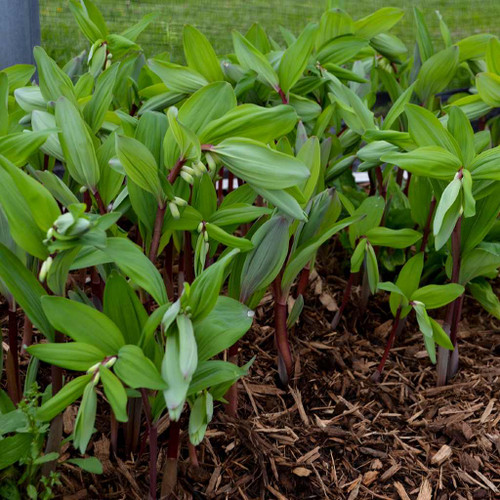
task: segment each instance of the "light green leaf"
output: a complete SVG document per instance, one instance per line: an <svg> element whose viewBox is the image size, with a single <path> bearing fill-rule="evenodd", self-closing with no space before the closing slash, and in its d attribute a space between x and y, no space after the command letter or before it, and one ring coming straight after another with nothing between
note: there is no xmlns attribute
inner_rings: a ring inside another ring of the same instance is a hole
<svg viewBox="0 0 500 500"><path fill-rule="evenodd" d="M379 34L389 30L404 16L404 11L401 9L393 7L384 7L369 15L361 19L357 20L354 24L355 32L358 36L369 39Z"/></svg>
<svg viewBox="0 0 500 500"><path fill-rule="evenodd" d="M436 309L448 304L463 294L464 290L464 286L453 283L442 285L427 285L417 290L410 296L410 300L424 303L426 309Z"/></svg>
<svg viewBox="0 0 500 500"><path fill-rule="evenodd" d="M209 83L200 73L192 69L169 62L158 59L149 59L148 64L152 71L157 74L170 91L190 94L198 90Z"/></svg>
<svg viewBox="0 0 500 500"><path fill-rule="evenodd" d="M383 246L391 248L406 248L414 244L422 238L422 234L414 230L406 228L407 229L392 229L385 227L375 227L366 232L366 236L371 244L374 246Z"/></svg>
<svg viewBox="0 0 500 500"><path fill-rule="evenodd" d="M81 342L70 342L68 343L46 343L29 346L27 350L30 354L47 363L71 370L80 371L85 371L96 364L104 360L106 354L98 348L93 345Z"/></svg>
<svg viewBox="0 0 500 500"><path fill-rule="evenodd" d="M103 386L105 395L118 422L128 422L127 407L127 400L128 400L126 392L120 380L107 368L103 364L99 368L99 373Z"/></svg>

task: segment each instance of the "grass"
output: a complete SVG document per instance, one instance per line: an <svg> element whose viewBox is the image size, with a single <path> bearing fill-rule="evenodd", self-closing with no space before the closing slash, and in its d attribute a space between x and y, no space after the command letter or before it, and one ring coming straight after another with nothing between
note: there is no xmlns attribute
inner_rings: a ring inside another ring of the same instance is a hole
<svg viewBox="0 0 500 500"><path fill-rule="evenodd" d="M244 32L256 21L260 22L273 37L280 38L279 25L285 26L296 33L309 21L318 20L326 2L315 0L284 0L271 2L264 0L191 0L187 1L171 0L95 0L96 4L101 8L111 30L119 32L148 13L156 11L160 14L157 20L139 39L139 43L145 48L147 55L168 51L174 61L182 58L182 28L184 24L193 24L207 35L219 54L231 51L231 28ZM359 0L355 2L340 1L340 5L345 4L349 13L356 19L386 5L397 6L405 9L406 15L393 32L408 43L415 39L411 9L414 5L419 6L423 11L433 36L439 38L438 21L434 11L439 10L444 17L455 39L481 32L499 34L500 0ZM63 62L89 45L79 32L78 28L69 11L67 0L39 0L42 32L42 43L59 62Z"/></svg>

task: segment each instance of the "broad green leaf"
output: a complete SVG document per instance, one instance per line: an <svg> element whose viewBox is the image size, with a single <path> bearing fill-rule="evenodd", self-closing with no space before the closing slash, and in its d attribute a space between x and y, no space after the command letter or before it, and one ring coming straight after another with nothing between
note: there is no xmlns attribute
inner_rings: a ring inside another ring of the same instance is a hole
<svg viewBox="0 0 500 500"><path fill-rule="evenodd" d="M134 138L117 135L115 137L116 153L128 176L131 180L141 188L154 195L159 204L164 202L164 195L159 176L158 166L153 155L147 147Z"/></svg>
<svg viewBox="0 0 500 500"><path fill-rule="evenodd" d="M57 100L55 114L57 124L60 129L59 138L66 162L67 167L71 176L80 184L94 191L99 180L100 175L100 171L92 139L86 124L82 118L78 109L67 99L63 97Z"/></svg>
<svg viewBox="0 0 500 500"><path fill-rule="evenodd" d="M476 76L476 84L479 95L483 101L487 104L492 107L500 107L500 75L493 73L488 73L484 72L480 73Z"/></svg>
<svg viewBox="0 0 500 500"><path fill-rule="evenodd" d="M27 350L30 354L47 363L71 370L80 371L85 371L96 364L104 360L106 355L103 351L93 345L81 342L57 343L50 343L38 344L27 347Z"/></svg>
<svg viewBox="0 0 500 500"><path fill-rule="evenodd" d="M196 398L196 399L191 409L189 420L189 438L191 443L195 446L201 443L206 431L208 424L211 420L213 415L213 397L209 392L205 392Z"/></svg>
<svg viewBox="0 0 500 500"><path fill-rule="evenodd" d="M279 70L279 83L282 90L286 95L302 75L306 66L313 47L317 30L317 24L309 23L302 32L295 42L289 47L285 51L281 59Z"/></svg>
<svg viewBox="0 0 500 500"><path fill-rule="evenodd" d="M113 370L120 379L129 386L134 389L144 388L155 390L162 390L167 386L152 361L146 357L140 347L133 345L125 345L118 351L118 358L113 366Z"/></svg>
<svg viewBox="0 0 500 500"><path fill-rule="evenodd" d="M200 320L208 315L215 305L225 278L225 271L227 267L239 252L239 249L233 249L210 266L199 276L195 279L190 288L189 298L188 303L192 310L192 317L193 321Z"/></svg>
<svg viewBox="0 0 500 500"><path fill-rule="evenodd" d="M418 147L431 146L437 146L447 150L458 158L461 158L461 151L457 142L451 134L441 123L434 114L422 107L412 104L407 104L405 110L408 120L408 131Z"/></svg>
<svg viewBox="0 0 500 500"><path fill-rule="evenodd" d="M91 380L94 374L88 374L76 378L65 384L59 392L47 401L36 411L36 418L43 422L51 421L56 416L64 410L75 401L83 394L85 388Z"/></svg>
<svg viewBox="0 0 500 500"><path fill-rule="evenodd" d="M223 296L219 296L215 305L211 312L204 318L200 320L196 320L193 325L198 349L198 361L202 362L209 359L235 344L250 328L252 324L254 313L244 305L232 298Z"/></svg>
<svg viewBox="0 0 500 500"><path fill-rule="evenodd" d="M89 457L87 458L74 458L66 460L67 463L73 464L77 466L81 469L87 472L94 474L103 474L103 467L101 463L98 458L94 457Z"/></svg>
<svg viewBox="0 0 500 500"><path fill-rule="evenodd" d="M93 43L101 39L106 38L108 31L104 20L100 12L90 0L70 0L69 7L82 32L89 41Z"/></svg>
<svg viewBox="0 0 500 500"><path fill-rule="evenodd" d="M497 273L497 270L500 265L500 256L490 251L486 248L478 247L462 255L459 281L464 285L477 277L486 276Z"/></svg>
<svg viewBox="0 0 500 500"><path fill-rule="evenodd" d="M460 62L473 59L484 59L488 45L491 39L495 39L494 35L485 33L472 35L463 39L456 43L456 45L459 49L460 55Z"/></svg>
<svg viewBox="0 0 500 500"><path fill-rule="evenodd" d="M500 197L496 196L488 196L476 202L476 216L463 219L461 231L462 235L461 242L462 253L469 251L478 245L485 237L494 225L500 210Z"/></svg>
<svg viewBox="0 0 500 500"><path fill-rule="evenodd" d="M286 190L267 189L256 186L252 186L253 189L268 202L285 214L297 220L303 221L307 220L307 216L295 197Z"/></svg>
<svg viewBox="0 0 500 500"><path fill-rule="evenodd" d="M279 88L279 79L271 64L264 55L243 36L233 29L232 36L234 49L239 62L243 68L255 71L262 82L267 84L276 90Z"/></svg>
<svg viewBox="0 0 500 500"><path fill-rule="evenodd" d="M473 185L472 177L470 171L466 169L463 170L462 185L463 199L464 217L468 218L474 216L476 212L475 206L476 202L472 193Z"/></svg>
<svg viewBox="0 0 500 500"><path fill-rule="evenodd" d="M136 344L140 337L143 328L148 318L147 312L141 302L132 288L124 278L116 272L112 272L106 282L103 300L103 311L120 329L127 344Z"/></svg>
<svg viewBox="0 0 500 500"><path fill-rule="evenodd" d="M148 62L150 69L157 74L170 91L190 94L198 90L209 83L204 76L192 69L169 62L158 59L150 59Z"/></svg>
<svg viewBox="0 0 500 500"><path fill-rule="evenodd" d="M326 42L342 35L354 33L354 23L350 15L338 8L334 8L324 12L322 16L321 16L319 28L316 38L316 49L318 49Z"/></svg>
<svg viewBox="0 0 500 500"><path fill-rule="evenodd" d="M379 53L393 62L403 62L406 58L408 50L405 44L401 39L394 35L386 33L381 33L371 38L370 45Z"/></svg>
<svg viewBox="0 0 500 500"><path fill-rule="evenodd" d="M448 129L456 140L461 150L464 166L467 168L475 157L474 132L472 126L465 114L461 109L453 105L449 110L449 119L447 125Z"/></svg>
<svg viewBox="0 0 500 500"><path fill-rule="evenodd" d="M433 222L433 231L436 236L439 233L443 224L446 213L452 208L461 192L462 184L461 179L456 178L448 184L442 194L436 209Z"/></svg>
<svg viewBox="0 0 500 500"><path fill-rule="evenodd" d="M405 110L406 106L409 102L414 92L415 82L402 93L394 103L384 119L382 126L382 130L389 130L396 120Z"/></svg>
<svg viewBox="0 0 500 500"><path fill-rule="evenodd" d="M352 247L354 247L356 241L360 236L364 236L369 230L379 225L382 219L385 208L385 200L380 196L373 196L365 199L352 214L354 216L362 217L359 221L352 224L349 229L349 240Z"/></svg>
<svg viewBox="0 0 500 500"><path fill-rule="evenodd" d="M451 180L455 175L461 166L461 161L454 155L445 149L435 146L424 146L416 149L408 153L387 153L381 157L381 161L397 165L413 174L444 180Z"/></svg>
<svg viewBox="0 0 500 500"><path fill-rule="evenodd" d="M486 311L497 319L500 319L500 299L493 290L491 285L485 278L480 278L468 283L468 287L473 296L483 307Z"/></svg>
<svg viewBox="0 0 500 500"><path fill-rule="evenodd" d="M429 317L430 322L432 326L433 332L433 338L436 343L441 346L449 350L453 350L454 348L449 336L444 330L439 323L438 323L433 319Z"/></svg>
<svg viewBox="0 0 500 500"><path fill-rule="evenodd" d="M437 212L437 208L435 214L434 223L436 220L436 215L439 221L440 219L439 231L434 234L435 239L434 244L437 251L444 246L449 240L459 218L462 213L462 195L461 193L453 200L451 205L444 213L442 217ZM450 191L451 197L454 193ZM451 189L456 189L453 185Z"/></svg>
<svg viewBox="0 0 500 500"><path fill-rule="evenodd" d="M8 109L9 101L9 84L7 75L3 72L0 72L0 137L6 135L9 129L9 113Z"/></svg>
<svg viewBox="0 0 500 500"><path fill-rule="evenodd" d="M77 342L81 342L93 345L99 349L107 355L111 355L116 354L124 342L123 336L118 328L106 315L87 305L61 297L50 296L46 296L41 299L44 312L55 329L67 335Z"/></svg>
<svg viewBox="0 0 500 500"><path fill-rule="evenodd" d="M474 180L486 179L493 180L500 180L500 146L496 147L485 151L476 156L469 166L469 169Z"/></svg>
<svg viewBox="0 0 500 500"><path fill-rule="evenodd" d="M255 247L247 254L241 274L241 283L240 302L247 304L252 295L257 291L267 287L275 278L280 270L287 256L289 243L289 223L285 217L281 216L275 216L266 222L256 231L251 240Z"/></svg>
<svg viewBox="0 0 500 500"><path fill-rule="evenodd" d="M118 422L128 422L127 407L127 400L128 400L126 392L120 380L107 368L103 364L99 368L99 373L103 386L105 395Z"/></svg>
<svg viewBox="0 0 500 500"><path fill-rule="evenodd" d="M29 83L36 70L35 66L28 64L18 64L2 69L0 72L6 75L8 79L9 93L12 94L19 88L23 87Z"/></svg>
<svg viewBox="0 0 500 500"><path fill-rule="evenodd" d="M180 371L185 379L190 379L196 368L198 362L197 349L197 345L194 333L192 321L183 313L177 315L175 319L176 321L178 331L179 359L178 359Z"/></svg>
<svg viewBox="0 0 500 500"><path fill-rule="evenodd" d="M407 301L418 288L424 265L424 253L420 252L408 260L401 270L396 281L396 286L401 290L402 294ZM401 297L391 292L390 301L390 306L392 314L395 316L398 308L401 303ZM409 307L402 310L401 317L405 317L411 309Z"/></svg>
<svg viewBox="0 0 500 500"><path fill-rule="evenodd" d="M28 161L30 156L34 154L47 140L51 134L51 131L47 130L35 132L11 133L0 138L0 150L2 155L17 166L24 166Z"/></svg>
<svg viewBox="0 0 500 500"><path fill-rule="evenodd" d="M228 233L216 225L212 223L205 223L205 228L210 238L215 240L230 248L238 248L243 252L251 250L254 247L251 241L245 238L237 237Z"/></svg>
<svg viewBox="0 0 500 500"><path fill-rule="evenodd" d="M84 117L87 122L94 133L97 133L101 127L105 118L106 113L109 109L113 98L113 89L117 73L119 68L119 64L114 64L100 75L96 83L95 91L91 99L84 109Z"/></svg>
<svg viewBox="0 0 500 500"><path fill-rule="evenodd" d="M124 274L128 276L138 285L148 292L160 306L168 301L165 286L162 277L158 270L144 254L141 249L130 240L118 237L107 239L107 246L101 251L113 261Z"/></svg>
<svg viewBox="0 0 500 500"><path fill-rule="evenodd" d="M459 50L457 46L453 46L440 51L435 54L424 62L420 70L417 80L415 91L423 102L427 102L432 97L446 88L454 76L459 64Z"/></svg>
<svg viewBox="0 0 500 500"><path fill-rule="evenodd" d="M419 55L422 62L424 62L430 58L434 53L434 48L431 36L423 15L420 9L415 6L413 10L416 27L416 35Z"/></svg>
<svg viewBox="0 0 500 500"><path fill-rule="evenodd" d="M256 219L264 215L268 215L273 211L265 207L258 207L250 205L246 203L237 203L228 206L227 208L220 208L209 217L208 222L216 224L220 227L223 227L229 225L238 225L254 221Z"/></svg>
<svg viewBox="0 0 500 500"><path fill-rule="evenodd" d="M244 104L234 108L219 118L210 122L200 130L200 142L211 144L216 144L225 139L232 137L242 137L268 143L287 134L293 129L297 122L297 115L295 111L291 106L285 105L274 106L271 108L266 108L252 104Z"/></svg>
<svg viewBox="0 0 500 500"><path fill-rule="evenodd" d="M369 15L354 22L354 26L355 32L358 36L369 39L379 34L389 30L404 16L404 11L401 9L393 7L384 7Z"/></svg>
<svg viewBox="0 0 500 500"><path fill-rule="evenodd" d="M326 42L320 49L316 57L319 62L323 65L328 63L332 63L338 65L342 65L351 60L364 49L369 45L368 39L350 34L345 34Z"/></svg>
<svg viewBox="0 0 500 500"><path fill-rule="evenodd" d="M39 148L42 152L63 162L65 161L64 156L57 132L57 124L54 115L45 111L33 110L31 116L31 124L34 132L43 132L46 130L54 130L49 134L47 139Z"/></svg>
<svg viewBox="0 0 500 500"><path fill-rule="evenodd" d="M464 286L453 283L442 285L428 285L416 290L410 297L410 301L415 301L422 302L425 306L426 309L436 309L448 304L463 294L464 290Z"/></svg>
<svg viewBox="0 0 500 500"><path fill-rule="evenodd" d="M271 149L263 144L250 139L236 138L232 139L226 139L212 149L221 159L224 165L239 178L243 179L252 185L266 189L270 187L274 189L281 189L293 186L307 179L310 174L308 168L298 159Z"/></svg>
<svg viewBox="0 0 500 500"><path fill-rule="evenodd" d="M333 235L357 221L361 217L349 217L332 225L324 232L323 232L314 238L306 242L294 251L286 265L281 281L281 286L284 296L286 296L294 281L297 276L309 261L321 245L330 239Z"/></svg>
<svg viewBox="0 0 500 500"><path fill-rule="evenodd" d="M414 230L408 228L404 229L392 229L385 227L376 227L366 231L366 236L371 244L374 246L383 246L391 248L406 248L414 244L422 238L422 234Z"/></svg>
<svg viewBox="0 0 500 500"><path fill-rule="evenodd" d="M0 470L3 470L29 455L34 437L32 434L26 433L19 433L1 440L2 452L0 456Z"/></svg>
<svg viewBox="0 0 500 500"><path fill-rule="evenodd" d="M94 425L96 416L97 404L97 396L94 384L90 383L84 389L82 398L74 427L73 436L73 445L79 450L81 454L84 454L86 450L91 437L94 431Z"/></svg>
<svg viewBox="0 0 500 500"><path fill-rule="evenodd" d="M188 66L202 75L210 82L221 81L225 79L217 56L212 46L206 37L194 27L190 25L185 25L183 32L183 42L184 52Z"/></svg>
<svg viewBox="0 0 500 500"><path fill-rule="evenodd" d="M36 180L0 156L0 168L8 173L19 191L22 195L30 211L34 221L42 231L46 232L60 215L61 213L56 201L45 187ZM4 208L6 212L10 210ZM15 207L16 210L21 207Z"/></svg>
<svg viewBox="0 0 500 500"><path fill-rule="evenodd" d="M47 293L35 277L24 265L11 250L0 242L0 278L31 321L49 340L53 340L54 336L54 331L42 308L41 299Z"/></svg>
<svg viewBox="0 0 500 500"><path fill-rule="evenodd" d="M46 101L56 101L62 96L70 101L71 103L76 104L76 99L73 85L70 78L63 70L59 68L56 62L48 56L44 49L40 47L35 47L33 51L34 57L36 61L39 78L40 89L43 96Z"/></svg>
<svg viewBox="0 0 500 500"><path fill-rule="evenodd" d="M487 67L488 71L495 74L500 75L500 41L497 37L492 37L489 41L486 49L485 60Z"/></svg>

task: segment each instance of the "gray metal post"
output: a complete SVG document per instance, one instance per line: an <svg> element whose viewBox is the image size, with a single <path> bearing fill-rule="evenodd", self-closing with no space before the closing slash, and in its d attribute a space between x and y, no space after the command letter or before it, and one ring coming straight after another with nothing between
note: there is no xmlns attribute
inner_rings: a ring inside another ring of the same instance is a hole
<svg viewBox="0 0 500 500"><path fill-rule="evenodd" d="M27 63L33 63L33 47L40 44L40 34L39 9L38 0L0 0L0 31L1 35L0 52L0 69L16 64Z"/></svg>

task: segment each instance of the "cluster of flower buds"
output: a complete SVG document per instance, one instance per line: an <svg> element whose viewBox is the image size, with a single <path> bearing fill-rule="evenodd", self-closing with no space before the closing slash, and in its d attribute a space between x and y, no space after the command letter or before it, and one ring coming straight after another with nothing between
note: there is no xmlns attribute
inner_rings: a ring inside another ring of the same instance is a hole
<svg viewBox="0 0 500 500"><path fill-rule="evenodd" d="M99 382L100 376L99 369L101 365L106 368L110 368L114 365L117 360L117 356L106 357L103 361L97 363L90 367L87 371L88 374L93 374L92 382L94 386Z"/></svg>
<svg viewBox="0 0 500 500"><path fill-rule="evenodd" d="M179 219L180 217L179 207L183 207L187 205L187 201L182 198L175 196L172 200L168 202L168 206L173 218L175 219Z"/></svg>
<svg viewBox="0 0 500 500"><path fill-rule="evenodd" d="M189 166L185 165L182 168L180 172L180 176L187 182L192 185L194 182L194 177L200 177L207 172L205 165L200 161L196 161L198 162L193 163Z"/></svg>
<svg viewBox="0 0 500 500"><path fill-rule="evenodd" d="M42 264L41 269L40 267L39 278L40 282L44 282L48 274L52 264L53 260L53 259L50 255Z"/></svg>

